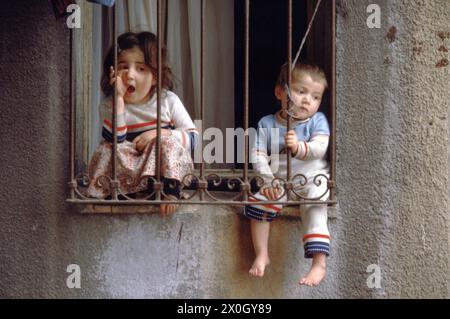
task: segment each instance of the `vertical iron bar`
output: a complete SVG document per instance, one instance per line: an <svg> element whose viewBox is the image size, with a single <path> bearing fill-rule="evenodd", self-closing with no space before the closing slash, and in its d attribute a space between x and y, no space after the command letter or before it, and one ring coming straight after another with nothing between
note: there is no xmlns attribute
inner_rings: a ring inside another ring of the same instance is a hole
<svg viewBox="0 0 450 319"><path fill-rule="evenodd" d="M249 35L250 5L249 0L245 0L245 41L244 45L245 49L244 58L244 112L243 116L244 132L244 159L245 161L243 175L243 181L245 185L248 183L248 172L249 154L248 149L249 145L248 132L248 120L249 98ZM245 202L248 198L248 192L244 192L244 198Z"/></svg>
<svg viewBox="0 0 450 319"><path fill-rule="evenodd" d="M204 45L205 25L205 1L201 0L201 39L200 46L201 44L200 53L200 113L201 121L200 134L203 134L204 127L203 123L204 119L204 59L205 49ZM201 145L200 144L201 155L200 172L200 176L199 178L203 183L204 175L203 147L204 147L203 139L204 138L200 137ZM200 200L203 200L203 189L199 193Z"/></svg>
<svg viewBox="0 0 450 319"><path fill-rule="evenodd" d="M113 136L112 159L112 199L117 201L118 197L118 193L117 170L117 98L118 100L117 91L117 85L118 81L114 81L115 86L112 106L112 124ZM117 36L117 14L116 5L113 5L113 30L114 64L114 74L117 78L118 75L117 68L117 53L118 49Z"/></svg>
<svg viewBox="0 0 450 319"><path fill-rule="evenodd" d="M330 200L334 201L336 194L336 140L336 1L332 0L331 7L331 49L331 79L330 83L331 89L330 105L331 123L332 130L331 135L331 159L330 176L332 183L332 187L330 196Z"/></svg>
<svg viewBox="0 0 450 319"><path fill-rule="evenodd" d="M73 41L73 30L74 29L70 28L70 33L69 42L70 40L69 48L70 52L69 53L70 62L69 67L69 96L70 100L69 123L70 134L69 149L70 171L70 198L74 200L75 194L74 189L77 185L75 179L75 115L76 117L75 110L74 93L73 64L74 64L73 57L73 52L74 48Z"/></svg>
<svg viewBox="0 0 450 319"><path fill-rule="evenodd" d="M157 37L158 41L157 60L157 117L157 132L156 155L156 161L155 165L157 182L160 183L161 179L161 171L160 173L161 163L161 104L162 74L162 20L162 15L161 0L157 0ZM157 188L156 191L156 200L160 200L161 193L161 189Z"/></svg>
<svg viewBox="0 0 450 319"><path fill-rule="evenodd" d="M291 84L292 76L291 78L292 66L292 0L288 0L288 23L287 27L288 31L287 38L288 38L287 49L287 79L288 89L291 90ZM287 172L286 181L290 183L291 177L291 152L288 148L287 155ZM287 112L287 131L291 131L291 119L290 112ZM292 101L288 97L288 103L287 108L289 111Z"/></svg>

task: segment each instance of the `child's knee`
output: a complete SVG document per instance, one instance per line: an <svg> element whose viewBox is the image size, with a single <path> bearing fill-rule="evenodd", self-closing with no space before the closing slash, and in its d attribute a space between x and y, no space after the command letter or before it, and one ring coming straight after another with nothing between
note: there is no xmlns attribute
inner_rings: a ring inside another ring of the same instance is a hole
<svg viewBox="0 0 450 319"><path fill-rule="evenodd" d="M278 213L278 212L274 211L270 211L262 209L259 207L253 205L249 205L244 207L244 215L252 220L254 220L262 222L271 222L277 217Z"/></svg>

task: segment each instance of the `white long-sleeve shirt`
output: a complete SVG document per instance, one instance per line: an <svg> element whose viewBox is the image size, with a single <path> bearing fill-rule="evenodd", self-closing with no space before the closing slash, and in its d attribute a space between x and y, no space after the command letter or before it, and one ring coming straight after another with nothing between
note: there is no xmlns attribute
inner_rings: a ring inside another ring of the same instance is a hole
<svg viewBox="0 0 450 319"><path fill-rule="evenodd" d="M172 133L187 150L191 150L195 149L198 139L198 132L190 116L181 101L176 94L170 91L163 91L161 99L161 128L172 129ZM117 138L119 143L126 140L131 141L143 132L157 128L157 98L155 93L149 101L143 104L125 104L125 113L117 115ZM102 135L107 141L113 142L112 121L112 97L108 97L100 104L101 117L103 122Z"/></svg>
<svg viewBox="0 0 450 319"><path fill-rule="evenodd" d="M281 177L286 174L284 162L280 164L279 158L285 158L286 150L284 137L287 132L286 121L278 113L266 116L261 119L258 124L257 137L250 153L253 166L257 174L262 176L267 184L276 176ZM298 169L298 171L292 171L293 175L298 174L307 174L312 171L325 169L327 166L324 160L329 142L330 131L327 119L323 113L317 112L312 117L302 121L292 121L292 128L296 133L298 141L298 150L294 157L293 161L300 161L293 167ZM276 166L270 165L276 163Z"/></svg>

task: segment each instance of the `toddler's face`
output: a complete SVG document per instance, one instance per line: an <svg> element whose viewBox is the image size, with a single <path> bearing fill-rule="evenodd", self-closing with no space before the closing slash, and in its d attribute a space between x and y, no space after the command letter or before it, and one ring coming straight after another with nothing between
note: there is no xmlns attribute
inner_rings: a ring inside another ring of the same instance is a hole
<svg viewBox="0 0 450 319"><path fill-rule="evenodd" d="M146 66L143 52L139 48L135 47L134 48L128 49L121 52L118 58L118 73L121 77L127 89L124 99L125 102L131 104L139 104L147 102L150 97L150 90L156 83L156 79L153 75L148 65Z"/></svg>
<svg viewBox="0 0 450 319"><path fill-rule="evenodd" d="M301 120L305 120L313 116L318 110L321 103L322 97L325 89L324 84L313 80L310 75L304 74L306 75L301 75L299 79L295 81L293 78L291 85L291 113L297 118ZM287 109L287 100L288 100L286 88L282 88L276 85L275 91L275 95L281 102L283 110Z"/></svg>

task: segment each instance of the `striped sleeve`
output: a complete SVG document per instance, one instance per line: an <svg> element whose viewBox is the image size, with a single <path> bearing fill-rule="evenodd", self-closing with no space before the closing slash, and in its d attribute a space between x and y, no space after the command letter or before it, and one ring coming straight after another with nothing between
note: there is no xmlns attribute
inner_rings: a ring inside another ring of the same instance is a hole
<svg viewBox="0 0 450 319"><path fill-rule="evenodd" d="M318 111L313 117L311 121L311 138L307 141L299 141L297 154L295 154L295 157L300 160L310 160L323 159L326 153L328 146L329 142L330 130L328 122L324 114Z"/></svg>
<svg viewBox="0 0 450 319"><path fill-rule="evenodd" d="M300 160L310 160L321 159L325 156L328 146L329 140L329 136L325 135L317 135L313 136L309 142L301 141L298 142L298 149L297 153L295 157Z"/></svg>
<svg viewBox="0 0 450 319"><path fill-rule="evenodd" d="M250 152L250 156L251 162L257 174L263 178L265 183L268 184L275 178L271 170L269 163L270 161L268 153L268 144L270 144L268 140L269 139L268 128L263 127L261 120L258 124L256 140Z"/></svg>
<svg viewBox="0 0 450 319"><path fill-rule="evenodd" d="M170 91L168 98L171 120L175 129L171 132L179 141L182 146L186 149L190 151L194 151L197 146L199 137L198 131L193 122L189 114L182 103L178 96L171 92Z"/></svg>
<svg viewBox="0 0 450 319"><path fill-rule="evenodd" d="M105 140L109 142L113 142L113 136L112 113L112 101L113 100L109 99L105 101L100 105L101 112L102 126L102 136ZM127 128L125 120L125 114L123 113L117 115L117 142L120 143L126 141L127 132Z"/></svg>

